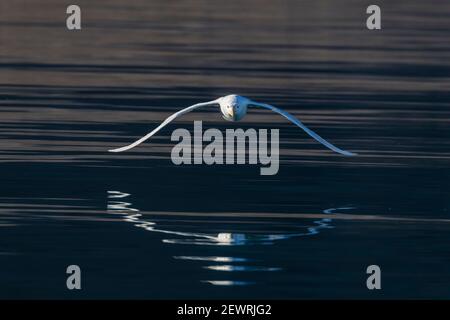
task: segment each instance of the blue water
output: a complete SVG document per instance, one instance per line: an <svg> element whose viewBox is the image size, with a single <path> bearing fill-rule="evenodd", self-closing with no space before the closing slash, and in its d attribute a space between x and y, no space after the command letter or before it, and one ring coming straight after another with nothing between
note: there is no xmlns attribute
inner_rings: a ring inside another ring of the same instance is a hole
<svg viewBox="0 0 450 320"><path fill-rule="evenodd" d="M450 226L450 98L449 91L450 61L448 2L380 2L383 12L383 30L374 32L365 29L365 5L357 1L345 1L337 7L333 1L228 1L224 3L197 1L136 1L132 3L77 1L83 11L83 30L75 33L65 31L63 3L47 0L35 5L3 0L0 16L0 298L437 298L449 298ZM253 128L280 128L280 169L276 176L260 176L259 165L174 165L170 159L172 131L177 128L192 129L194 120L202 120L204 129ZM121 155L106 151L133 141L158 125L168 115L193 103L210 100L233 92L286 109L336 146L359 154L349 159L330 152L283 118L264 110L251 111L241 123L225 122L215 109L198 110L178 120L141 146ZM82 271L82 291L70 291L66 289L67 265L78 264ZM379 264L382 274L382 290L371 291L366 288L366 266Z"/></svg>

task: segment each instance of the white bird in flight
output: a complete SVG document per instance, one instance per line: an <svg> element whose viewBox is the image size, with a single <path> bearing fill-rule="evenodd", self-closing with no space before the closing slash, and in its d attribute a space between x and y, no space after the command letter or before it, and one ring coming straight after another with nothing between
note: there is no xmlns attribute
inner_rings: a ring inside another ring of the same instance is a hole
<svg viewBox="0 0 450 320"><path fill-rule="evenodd" d="M213 105L219 105L224 119L230 121L239 121L246 115L248 107L259 107L271 110L283 116L305 131L310 136L328 148L340 154L347 156L354 156L356 154L339 148L330 143L308 128L300 121L292 115L283 110L267 104L255 102L247 98L237 95L228 95L211 101L194 104L173 114L166 119L156 128L138 140L126 146L119 148L108 150L111 152L122 152L133 148L144 142L155 134L161 129L175 119L198 108Z"/></svg>

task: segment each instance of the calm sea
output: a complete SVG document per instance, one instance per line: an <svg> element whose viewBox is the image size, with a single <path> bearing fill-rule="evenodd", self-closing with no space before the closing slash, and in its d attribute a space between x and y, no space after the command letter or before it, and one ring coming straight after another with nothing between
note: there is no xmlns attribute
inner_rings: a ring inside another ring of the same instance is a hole
<svg viewBox="0 0 450 320"><path fill-rule="evenodd" d="M0 5L0 298L450 298L450 26L448 1L377 1L382 10L382 30L368 31L365 26L367 1L270 1L266 0L226 1L143 1L76 1L82 10L82 31L66 30L66 4L56 0L34 2L3 0ZM260 176L258 165L174 165L170 159L172 131L177 128L192 129L194 120L202 120L205 129L280 128L280 167L278 175ZM147 133L173 112L197 102L210 100L233 92L286 109L335 145L359 154L351 159L332 153L280 116L265 110L251 110L242 123L225 122L216 108L201 109L177 120L139 147L122 154L107 153L110 148L122 146ZM82 269L82 291L66 289L66 267L77 264ZM368 291L366 267L378 264L382 275L382 290Z"/></svg>

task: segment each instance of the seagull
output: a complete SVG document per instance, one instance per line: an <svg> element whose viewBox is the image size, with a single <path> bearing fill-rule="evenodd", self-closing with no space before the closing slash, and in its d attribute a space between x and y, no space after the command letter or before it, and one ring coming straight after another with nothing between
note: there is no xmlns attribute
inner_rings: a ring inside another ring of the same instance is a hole
<svg viewBox="0 0 450 320"><path fill-rule="evenodd" d="M199 108L214 105L219 107L224 119L228 121L239 121L246 115L249 107L259 107L273 111L281 115L305 131L310 136L328 148L340 154L347 156L353 156L357 154L340 149L324 139L308 128L300 121L288 112L268 104L256 102L241 96L232 94L211 101L198 103L181 110L173 114L166 119L156 128L138 140L126 146L109 150L109 152L123 152L132 149L150 138L165 126L177 118L187 113Z"/></svg>

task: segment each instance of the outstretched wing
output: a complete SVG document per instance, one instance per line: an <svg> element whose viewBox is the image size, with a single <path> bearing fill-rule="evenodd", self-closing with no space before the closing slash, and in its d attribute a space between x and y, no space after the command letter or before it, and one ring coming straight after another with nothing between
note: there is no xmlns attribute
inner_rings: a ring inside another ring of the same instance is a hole
<svg viewBox="0 0 450 320"><path fill-rule="evenodd" d="M179 111L170 116L162 122L159 126L149 133L138 140L132 143L131 144L120 148L114 149L109 150L109 152L123 152L135 147L151 137L161 129L169 123L180 116L201 107L206 106L213 105L218 103L218 100L214 100L212 101L195 104Z"/></svg>
<svg viewBox="0 0 450 320"><path fill-rule="evenodd" d="M270 105L261 103L252 102L248 105L253 106L260 107L271 110L283 116L295 124L306 132L310 136L316 140L330 149L336 152L346 156L352 156L356 155L356 154L341 149L335 146L321 137L317 134L308 128L300 121L292 115L285 111Z"/></svg>

